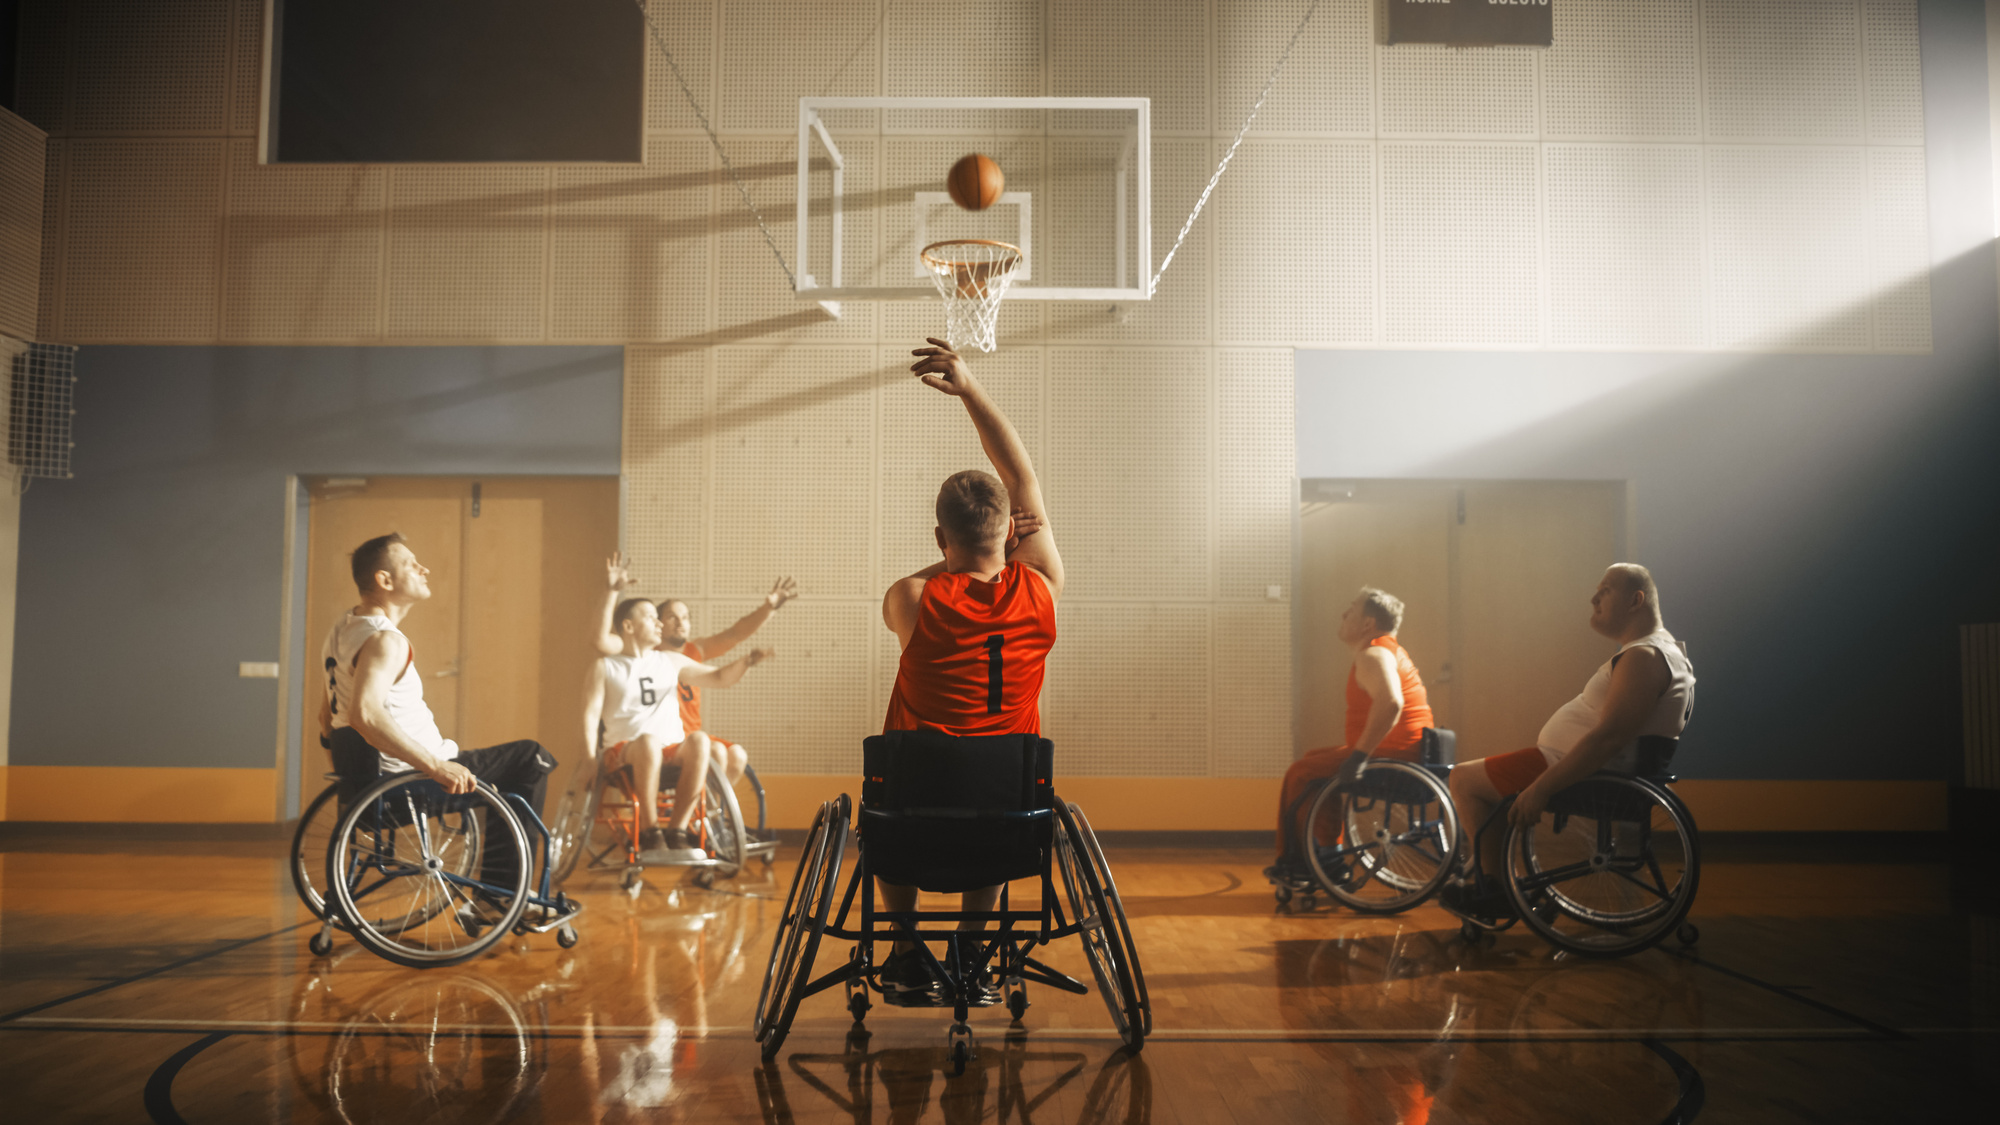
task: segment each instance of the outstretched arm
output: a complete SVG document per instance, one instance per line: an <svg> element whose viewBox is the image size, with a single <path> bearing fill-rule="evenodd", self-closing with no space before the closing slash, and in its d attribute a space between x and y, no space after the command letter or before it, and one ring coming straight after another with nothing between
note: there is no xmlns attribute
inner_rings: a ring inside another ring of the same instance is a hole
<svg viewBox="0 0 2000 1125"><path fill-rule="evenodd" d="M798 596L798 583L788 575L777 579L761 604L729 627L712 636L695 641L704 657L712 659L721 656L752 636L776 611Z"/></svg>
<svg viewBox="0 0 2000 1125"><path fill-rule="evenodd" d="M617 655L623 651L623 642L612 619L614 612L623 592L633 584L628 565L620 552L615 551L607 560L607 589L603 599L593 643L596 651L601 655Z"/></svg>
<svg viewBox="0 0 2000 1125"><path fill-rule="evenodd" d="M1009 556L1042 573L1053 596L1059 596L1064 582L1063 566L1048 521L1046 505L1027 449L1012 425L947 342L930 337L931 347L915 349L912 354L920 358L911 370L927 385L961 400L978 434L985 452L1009 494L1010 511L1033 522L1037 530L1021 537Z"/></svg>
<svg viewBox="0 0 2000 1125"><path fill-rule="evenodd" d="M720 667L706 664L691 664L683 667L678 675L679 682L700 688L729 688L739 682L748 669L774 656L773 649L756 648L738 659Z"/></svg>

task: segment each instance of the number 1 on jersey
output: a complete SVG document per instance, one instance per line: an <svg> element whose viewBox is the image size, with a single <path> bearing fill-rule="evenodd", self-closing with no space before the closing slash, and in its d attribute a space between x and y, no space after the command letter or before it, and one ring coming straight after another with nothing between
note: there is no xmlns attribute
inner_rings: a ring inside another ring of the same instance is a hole
<svg viewBox="0 0 2000 1125"><path fill-rule="evenodd" d="M987 714L999 714L1002 708L1003 688L1003 660L1002 651L1005 635L995 634L988 637L985 643L989 664L987 710Z"/></svg>

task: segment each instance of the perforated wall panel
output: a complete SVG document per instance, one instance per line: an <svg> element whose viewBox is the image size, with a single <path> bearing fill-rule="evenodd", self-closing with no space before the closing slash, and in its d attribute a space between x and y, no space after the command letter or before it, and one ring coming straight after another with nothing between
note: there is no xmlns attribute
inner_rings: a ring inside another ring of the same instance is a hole
<svg viewBox="0 0 2000 1125"><path fill-rule="evenodd" d="M1217 260L1216 319L1222 342L1328 344L1365 343L1374 339L1378 274L1376 260L1374 146L1364 142L1309 142L1289 140L1246 141L1212 200L1205 221L1214 223ZM1217 142L1215 155L1218 159L1226 142Z"/></svg>
<svg viewBox="0 0 2000 1125"><path fill-rule="evenodd" d="M1217 352L1217 566L1216 597L1226 599L1266 599L1275 585L1281 597L1288 597L1292 574L1291 521L1295 500L1293 414L1294 361L1290 349L1245 350L1225 349Z"/></svg>
<svg viewBox="0 0 2000 1125"><path fill-rule="evenodd" d="M621 471L625 487L622 521L623 545L641 593L657 598L678 597L691 601L707 596L712 502L710 377L715 351L703 348L633 348L626 348ZM696 627L712 631L717 626L700 619Z"/></svg>
<svg viewBox="0 0 2000 1125"><path fill-rule="evenodd" d="M1292 699L1291 605L1283 603L1254 604L1218 603L1214 611L1214 678L1209 689L1213 699L1211 774L1226 777L1272 777L1282 775L1293 759Z"/></svg>
<svg viewBox="0 0 2000 1125"><path fill-rule="evenodd" d="M1095 302L1048 302L1045 309L1051 341L1148 344L1174 343L1205 344L1213 338L1216 210L1192 228L1149 301L1124 302L1114 308ZM1201 194L1209 173L1210 141L1192 138L1155 138L1153 145L1152 261L1155 272L1172 248L1182 222ZM1073 218L1062 204L1061 182L1054 183L1046 238L1060 242L1072 239ZM1126 283L1144 283L1134 272Z"/></svg>
<svg viewBox="0 0 2000 1125"><path fill-rule="evenodd" d="M1711 139L1786 139L1857 143L1864 135L1861 42L1856 0L1706 0L1703 10L1707 126Z"/></svg>
<svg viewBox="0 0 2000 1125"><path fill-rule="evenodd" d="M215 338L225 152L223 140L183 139L175 140L80 140L70 143L64 246L64 284L76 288L63 302L58 339L81 338L102 342L205 342Z"/></svg>
<svg viewBox="0 0 2000 1125"><path fill-rule="evenodd" d="M46 340L62 338L61 329L68 255L65 234L68 213L67 192L70 142L51 139L47 144L44 187L38 323L36 338Z"/></svg>
<svg viewBox="0 0 2000 1125"><path fill-rule="evenodd" d="M259 165L254 138L240 138L229 142L230 168L221 335L228 342L331 343L380 338L380 289L387 170L379 166Z"/></svg>
<svg viewBox="0 0 2000 1125"><path fill-rule="evenodd" d="M880 302L850 302L843 306L841 318L833 319L815 305L798 301L753 219L727 177L720 177L713 194L717 291L713 338L718 341L872 342L876 337ZM733 140L730 153L779 250L795 272L801 271L796 255L796 160L795 139ZM844 146L846 199L843 242L846 261L861 271L850 284L865 284L883 221L876 191L879 141L852 137ZM822 276L830 259L830 167L820 162L812 173L816 240L808 257L812 270Z"/></svg>
<svg viewBox="0 0 2000 1125"><path fill-rule="evenodd" d="M1861 0L1864 50L1866 65L1868 140L1880 144L1921 145L1924 141L1921 63L1916 0Z"/></svg>
<svg viewBox="0 0 2000 1125"><path fill-rule="evenodd" d="M550 337L558 341L687 340L709 328L714 279L713 202L714 161L707 140L662 136L647 140L645 167L585 166L556 167L552 173L550 224Z"/></svg>
<svg viewBox="0 0 2000 1125"><path fill-rule="evenodd" d="M727 346L717 350L712 424L715 474L711 595L754 597L765 593L774 574L793 574L809 594L862 597L877 595L868 545L874 542L875 388L875 350L871 347Z"/></svg>
<svg viewBox="0 0 2000 1125"><path fill-rule="evenodd" d="M878 0L829 0L805 5L783 0L733 0L720 7L719 55L731 64L720 67L711 119L724 132L781 134L796 133L799 96L876 96L881 94ZM902 67L921 68L919 59L897 59Z"/></svg>
<svg viewBox="0 0 2000 1125"><path fill-rule="evenodd" d="M715 3L686 3L673 0L646 0L646 14L668 49L693 94L712 124L717 121L716 87L714 83L717 16ZM645 130L650 133L703 133L699 121L650 32L645 53ZM792 119L796 121L796 104L794 100Z"/></svg>
<svg viewBox="0 0 2000 1125"><path fill-rule="evenodd" d="M859 778L862 739L881 730L882 713L874 708L874 634L883 628L874 604L816 601L806 596L771 618L755 639L755 644L776 650L777 658L750 670L736 687L703 693L704 722L717 736L746 746L760 774L844 774ZM716 598L706 615L720 627L752 607L746 602Z"/></svg>
<svg viewBox="0 0 2000 1125"><path fill-rule="evenodd" d="M1709 151L1708 182L1713 280L1711 291L1719 344L1725 347L1863 349L1869 347L1867 236L1869 217L1866 162L1862 150L1846 148L1737 148L1716 146Z"/></svg>
<svg viewBox="0 0 2000 1125"><path fill-rule="evenodd" d="M1922 150L1873 149L1868 153L1870 202L1869 247L1872 274L1874 345L1877 349L1928 352L1932 346L1930 304L1926 177Z"/></svg>
<svg viewBox="0 0 2000 1125"><path fill-rule="evenodd" d="M547 236L548 170L536 167L404 165L389 170L384 329L389 338L509 342L542 340Z"/></svg>
<svg viewBox="0 0 2000 1125"><path fill-rule="evenodd" d="M1536 134L1535 95L1535 52L1524 50L1465 50L1425 44L1405 44L1377 49L1382 131L1385 135L1532 137Z"/></svg>
<svg viewBox="0 0 2000 1125"><path fill-rule="evenodd" d="M1544 132L1551 137L1597 137L1698 139L1700 132L1700 40L1696 0L1568 0L1553 7L1554 45L1542 54Z"/></svg>
<svg viewBox="0 0 2000 1125"><path fill-rule="evenodd" d="M232 16L230 117L229 130L235 135L254 136L258 133L261 118L264 45L264 20L266 0L232 0L233 8Z"/></svg>
<svg viewBox="0 0 2000 1125"><path fill-rule="evenodd" d="M138 4L113 0L81 0L74 57L76 72L70 127L78 132L171 132L220 134L226 130L230 114L230 30L234 17L234 0L198 0L169 4Z"/></svg>
<svg viewBox="0 0 2000 1125"><path fill-rule="evenodd" d="M1382 145L1382 278L1386 340L1398 345L1523 347L1536 345L1539 335L1536 149L1533 145L1386 143Z"/></svg>
<svg viewBox="0 0 2000 1125"><path fill-rule="evenodd" d="M1051 347L1048 352L1049 404L1049 451L1043 485L1069 573L1067 592L1081 597L1202 598L1209 596L1213 418L1208 352L1189 349Z"/></svg>
<svg viewBox="0 0 2000 1125"><path fill-rule="evenodd" d="M1208 5L1205 0L1107 0L1090 5L1050 4L1049 46L1052 96L1150 97L1153 128L1157 134L1208 130Z"/></svg>
<svg viewBox="0 0 2000 1125"><path fill-rule="evenodd" d="M885 347L880 354L881 449L873 491L881 505L880 566L868 588L879 594L891 582L933 563L940 557L934 538L936 496L941 483L952 474L969 469L993 471L961 401L923 385L908 370L915 361L907 347ZM975 356L968 364L1020 435L1039 471L1045 474L1043 404L1044 388L1042 348L1004 348L990 356Z"/></svg>
<svg viewBox="0 0 2000 1125"><path fill-rule="evenodd" d="M1058 640L1048 660L1047 676L1056 689L1044 697L1043 731L1055 744L1057 776L1202 776L1210 773L1210 608L1199 604L1098 603L1065 600L1059 617ZM1129 586L1129 593L1143 593L1143 587Z"/></svg>
<svg viewBox="0 0 2000 1125"><path fill-rule="evenodd" d="M1374 129L1370 29L1372 0L1326 0L1307 27L1253 127L1252 133L1366 136ZM1305 2L1276 4L1254 0L1216 0L1214 7L1214 98L1210 130L1232 138L1251 109L1307 9Z"/></svg>
<svg viewBox="0 0 2000 1125"><path fill-rule="evenodd" d="M47 143L43 132L9 112L0 109L0 333L18 340L30 340L37 336Z"/></svg>
<svg viewBox="0 0 2000 1125"><path fill-rule="evenodd" d="M1003 96L1037 96L1046 92L1043 0L926 0L921 18L899 18L893 11L880 24L879 44L885 64L880 77L884 96L940 95ZM930 132L943 122L955 122L960 128L1011 131L1041 127L1043 115L1039 112L987 111L941 113L925 111L885 110L883 128L896 132Z"/></svg>
<svg viewBox="0 0 2000 1125"><path fill-rule="evenodd" d="M1665 146L1549 144L1543 150L1548 222L1547 240L1551 341L1557 347L1696 349L1702 345L1703 253L1700 150L1693 146Z"/></svg>

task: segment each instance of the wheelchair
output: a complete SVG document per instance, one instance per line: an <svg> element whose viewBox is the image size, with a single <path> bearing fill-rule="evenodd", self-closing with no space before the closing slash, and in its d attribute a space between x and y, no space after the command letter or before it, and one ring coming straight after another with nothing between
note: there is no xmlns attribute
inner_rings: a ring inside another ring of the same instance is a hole
<svg viewBox="0 0 2000 1125"><path fill-rule="evenodd" d="M1479 869L1477 841L1490 831L1506 831L1504 888L1516 915L1495 923L1464 916L1460 934L1469 942L1510 927L1517 919L1557 948L1583 957L1620 957L1643 951L1673 934L1684 947L1699 941L1699 928L1686 921L1699 885L1700 843L1693 815L1669 786L1678 778L1667 771L1679 740L1655 735L1638 738L1633 772L1599 771L1553 795L1539 823L1525 829L1506 824L1514 798L1509 795L1479 829L1465 860L1476 889L1483 891L1491 883Z"/></svg>
<svg viewBox="0 0 2000 1125"><path fill-rule="evenodd" d="M1053 744L1032 735L955 737L931 731L885 733L865 740L863 799L857 824L846 793L819 807L778 925L753 1025L766 1062L777 1056L804 998L843 985L857 1032L872 1004L868 993L883 993L876 945L913 938L940 995L955 1017L946 1038L954 1074L961 1074L976 1050L966 1018L970 1007L990 1005L1004 991L1007 1009L1018 1022L1028 1008L1027 985L1034 982L1081 996L1090 988L1032 956L1039 947L1073 935L1081 939L1099 993L1126 1048L1137 1052L1152 1029L1150 1003L1132 934L1107 863L1081 810L1056 798L1051 783ZM933 892L953 893L999 884L997 909L987 912L878 910L875 900L875 877ZM811 974L823 936L856 942L840 966L815 979ZM1012 908L1010 880L1038 878L1041 902L1033 909ZM832 909L852 822L860 851L835 914ZM995 928L961 932L960 922L982 922ZM926 943L943 943L942 959Z"/></svg>
<svg viewBox="0 0 2000 1125"><path fill-rule="evenodd" d="M290 863L298 897L322 924L307 946L317 957L332 953L334 930L350 931L361 946L396 964L418 969L456 964L480 955L512 933L556 933L559 946L570 949L580 940L572 922L583 906L550 889L551 836L527 802L481 781L472 793L454 796L420 773L406 771L383 775L346 802L338 775L309 805L294 834ZM491 833L505 835L516 860L514 877L503 885L480 873L480 857ZM529 886L539 859L539 886Z"/></svg>
<svg viewBox="0 0 2000 1125"><path fill-rule="evenodd" d="M1354 754L1339 773L1299 802L1310 802L1299 847L1309 865L1307 872L1271 874L1275 898L1282 909L1297 897L1302 908L1311 910L1320 891L1361 914L1391 914L1410 909L1431 897L1454 872L1459 850L1459 823L1446 781L1456 749L1453 731L1424 728L1417 762ZM1287 814L1287 824L1297 822L1296 807Z"/></svg>
<svg viewBox="0 0 2000 1125"><path fill-rule="evenodd" d="M557 845L556 884L564 884L585 857L591 870L621 869L621 889L636 895L644 868L639 859L639 797L633 766L614 751L599 751L595 771L579 771L562 800L554 820ZM710 765L704 789L703 805L689 825L707 858L701 863L682 865L693 869L692 881L706 889L718 879L735 876L750 858L760 858L767 868L774 860L777 842L767 829L764 789L748 766L744 773L758 799L758 824L754 833L746 830L737 796L719 766ZM655 796L657 815L664 824L675 812L675 787L680 775L679 762L663 763L660 791Z"/></svg>

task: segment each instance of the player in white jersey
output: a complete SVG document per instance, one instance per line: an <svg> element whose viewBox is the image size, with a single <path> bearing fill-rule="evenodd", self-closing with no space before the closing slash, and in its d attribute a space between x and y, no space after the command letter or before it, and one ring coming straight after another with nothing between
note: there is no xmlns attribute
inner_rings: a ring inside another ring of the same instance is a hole
<svg viewBox="0 0 2000 1125"><path fill-rule="evenodd" d="M501 792L520 795L540 816L554 758L534 740L524 740L467 751L443 736L424 699L412 644L398 627L414 606L431 595L427 574L399 533L369 540L354 551L350 564L361 600L333 628L322 650L328 690L320 712L321 735L329 746L345 797L352 797L383 772L420 771L455 795L473 791L476 779L487 781ZM513 843L505 833L489 833L482 868L486 881L507 885L514 879Z"/></svg>
<svg viewBox="0 0 2000 1125"><path fill-rule="evenodd" d="M1508 823L1523 827L1537 823L1552 795L1598 770L1633 770L1637 740L1643 736L1678 737L1692 711L1695 679L1683 646L1663 627L1656 584L1649 571L1636 564L1620 563L1608 568L1592 596L1591 628L1621 645L1588 681L1582 693L1558 709L1541 729L1536 746L1460 764L1451 771L1450 787L1462 824L1475 834L1506 796L1515 796ZM1512 914L1504 889L1476 898L1466 885L1444 887L1444 905L1460 913L1495 920ZM1480 868L1490 877L1500 873L1505 834L1498 825L1480 836Z"/></svg>
<svg viewBox="0 0 2000 1125"><path fill-rule="evenodd" d="M659 649L663 631L656 607L647 599L635 598L623 601L614 609L613 622L623 645L620 654L602 656L588 672L585 688L584 729L586 751L594 753L601 720L606 754L620 754L632 765L640 826L640 861L653 865L697 862L703 858L689 831L716 747L705 732L682 729L680 685L702 688L734 686L749 668L771 657L771 650L758 648L721 668L704 664L678 652ZM645 796L658 791L664 761L673 760L679 768L673 817L664 829L659 823L656 803Z"/></svg>

